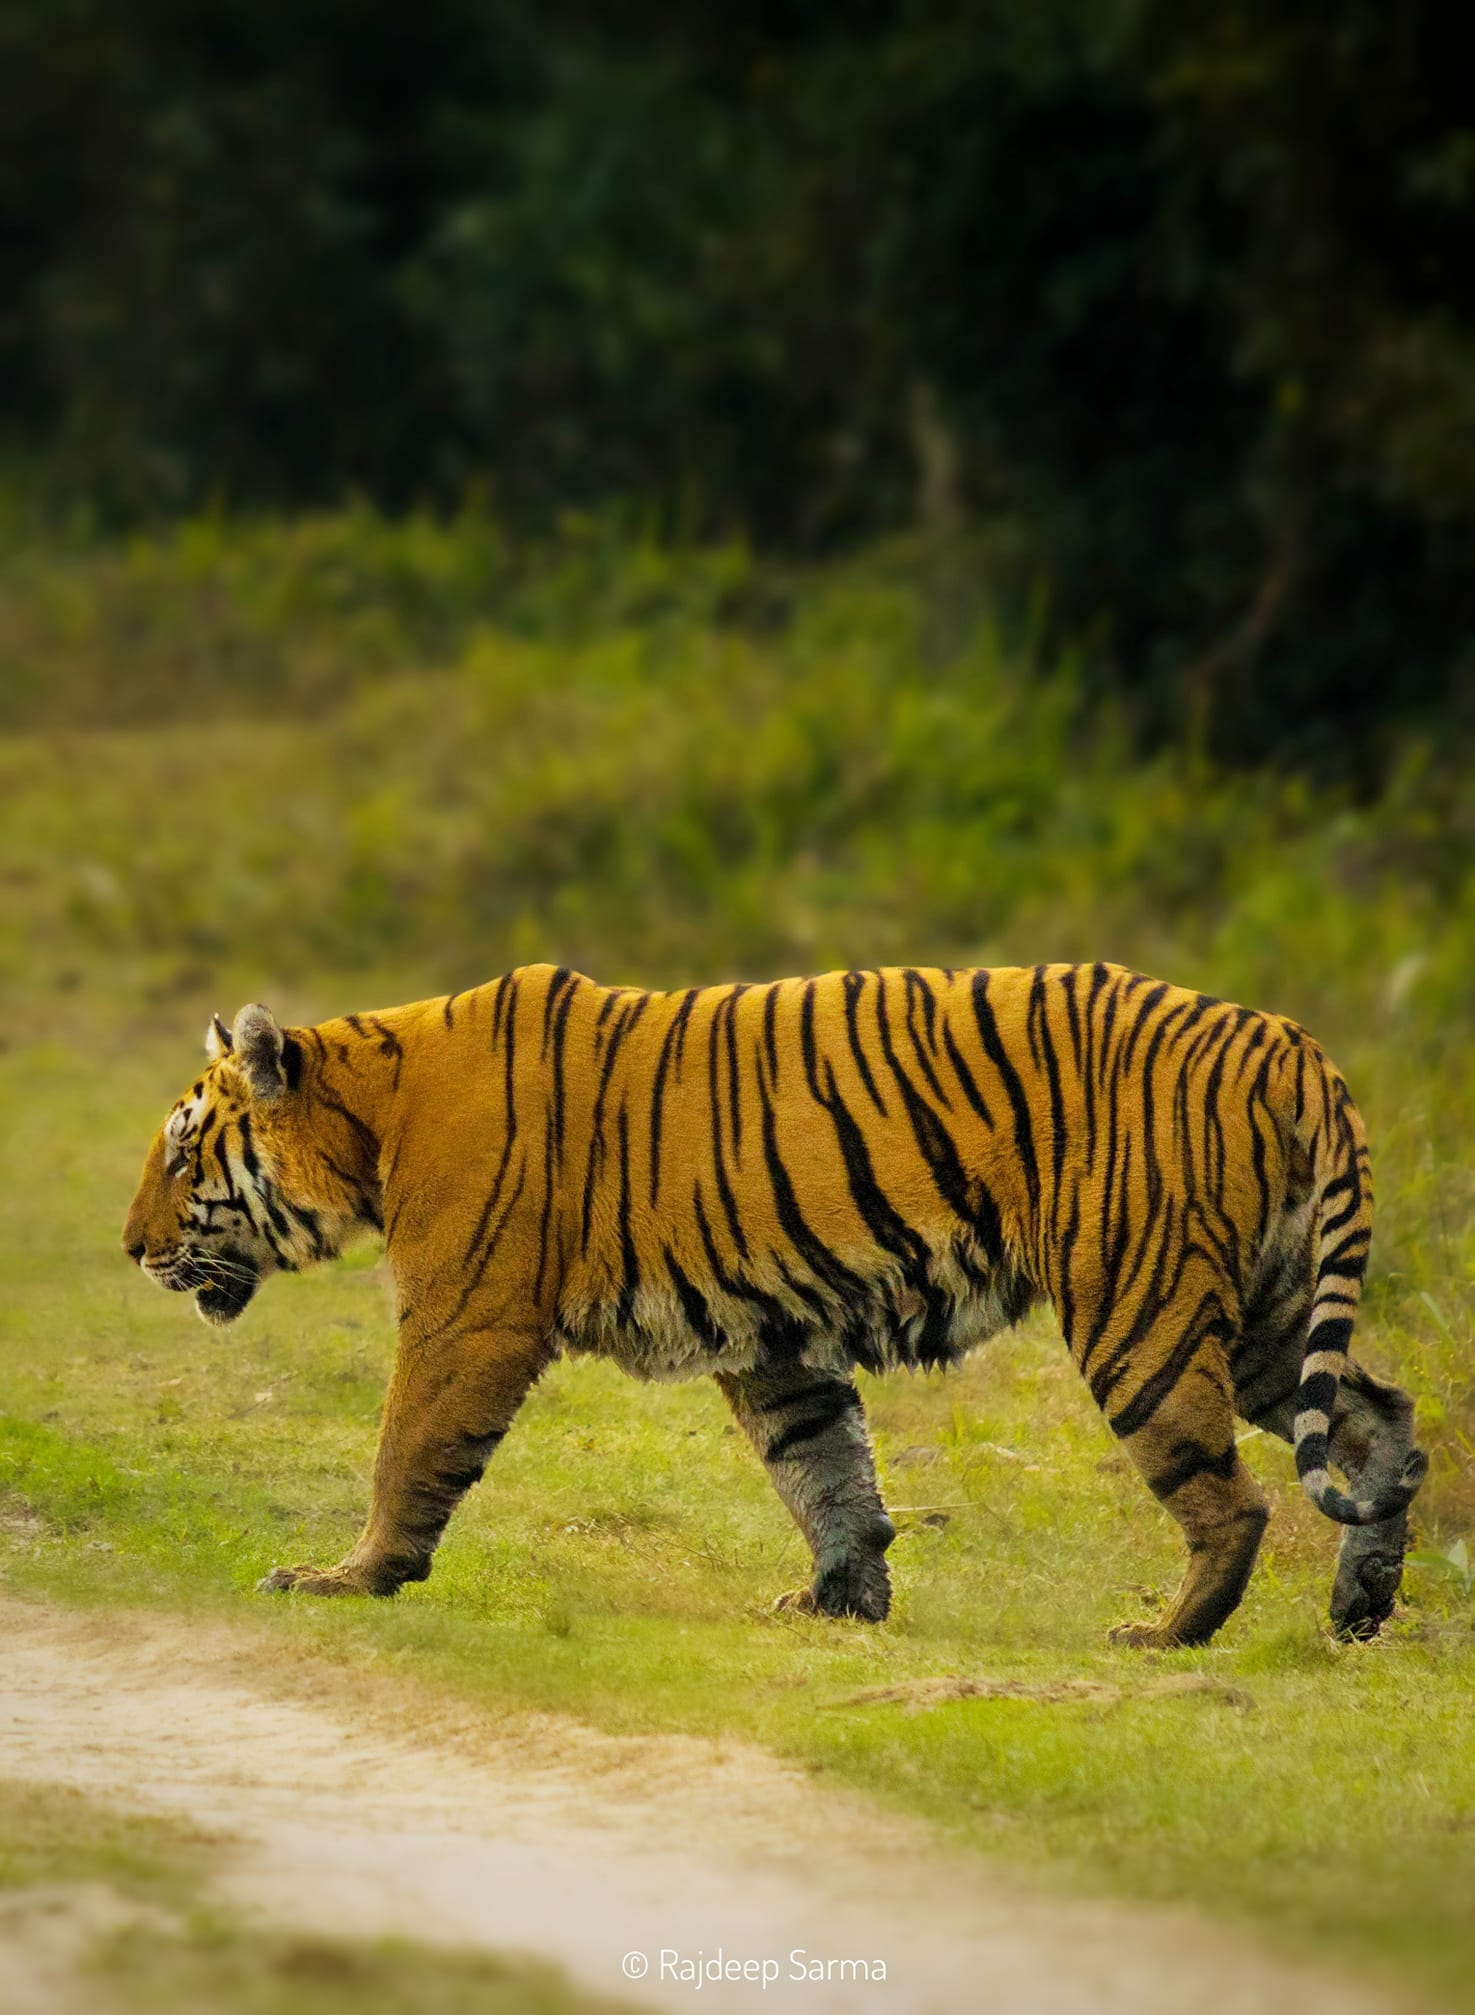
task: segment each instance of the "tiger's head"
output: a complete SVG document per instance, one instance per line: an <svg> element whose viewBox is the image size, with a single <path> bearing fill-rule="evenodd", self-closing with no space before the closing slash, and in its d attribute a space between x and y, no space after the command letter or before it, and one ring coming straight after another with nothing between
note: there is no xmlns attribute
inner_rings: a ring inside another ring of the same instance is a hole
<svg viewBox="0 0 1475 2015"><path fill-rule="evenodd" d="M123 1248L149 1278L168 1290L195 1293L198 1313L211 1324L228 1324L242 1313L266 1274L295 1270L338 1249L336 1214L315 1206L311 1147L301 1106L302 1051L293 1034L280 1028L268 1008L255 1005L242 1008L231 1031L216 1015L206 1035L207 1068L172 1108L149 1151L123 1233Z"/></svg>

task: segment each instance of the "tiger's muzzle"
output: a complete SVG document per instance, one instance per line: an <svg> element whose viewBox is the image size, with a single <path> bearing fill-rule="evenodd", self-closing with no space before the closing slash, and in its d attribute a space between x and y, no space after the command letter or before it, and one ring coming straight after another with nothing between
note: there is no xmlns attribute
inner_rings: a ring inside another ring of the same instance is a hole
<svg viewBox="0 0 1475 2015"><path fill-rule="evenodd" d="M216 1252L182 1252L161 1266L140 1257L140 1266L154 1282L170 1292L195 1292L197 1312L208 1322L221 1327L232 1322L245 1310L260 1284L260 1273L253 1261L236 1249Z"/></svg>

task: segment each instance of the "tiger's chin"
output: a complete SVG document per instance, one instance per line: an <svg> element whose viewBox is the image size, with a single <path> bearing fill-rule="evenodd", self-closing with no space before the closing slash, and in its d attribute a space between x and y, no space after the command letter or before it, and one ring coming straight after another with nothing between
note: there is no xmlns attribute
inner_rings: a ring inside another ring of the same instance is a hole
<svg viewBox="0 0 1475 2015"><path fill-rule="evenodd" d="M197 1312L204 1321L214 1326L225 1326L235 1321L242 1313L256 1292L259 1281L255 1275L221 1282L212 1282L197 1293L195 1303Z"/></svg>

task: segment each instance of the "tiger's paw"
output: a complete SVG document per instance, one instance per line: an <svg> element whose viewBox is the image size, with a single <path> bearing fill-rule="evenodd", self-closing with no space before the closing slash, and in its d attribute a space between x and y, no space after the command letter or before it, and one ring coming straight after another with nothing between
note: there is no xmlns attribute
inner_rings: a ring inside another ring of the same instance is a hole
<svg viewBox="0 0 1475 2015"><path fill-rule="evenodd" d="M884 1621L890 1611L891 1583L884 1556L877 1553L845 1556L837 1561L825 1563L818 1569L811 1596L814 1612L833 1617L848 1617L874 1622Z"/></svg>
<svg viewBox="0 0 1475 2015"><path fill-rule="evenodd" d="M881 1571L884 1585L837 1585L833 1575L824 1577L817 1588L800 1588L784 1592L773 1602L773 1613L778 1614L849 1619L877 1622L886 1619L890 1605L890 1585L883 1566Z"/></svg>
<svg viewBox="0 0 1475 2015"><path fill-rule="evenodd" d="M362 1569L345 1565L322 1571L307 1565L274 1568L257 1583L257 1593L295 1592L320 1596L361 1595L392 1593L393 1589L379 1589Z"/></svg>
<svg viewBox="0 0 1475 2015"><path fill-rule="evenodd" d="M1378 1635L1382 1625L1394 1614L1395 1598L1402 1579L1403 1562L1400 1554L1345 1554L1339 1564L1331 1605L1331 1621L1336 1635L1346 1640L1369 1641Z"/></svg>
<svg viewBox="0 0 1475 2015"><path fill-rule="evenodd" d="M1171 1631L1159 1624L1141 1622L1119 1624L1108 1631L1108 1640L1112 1647L1139 1650L1163 1650L1177 1647L1182 1641Z"/></svg>

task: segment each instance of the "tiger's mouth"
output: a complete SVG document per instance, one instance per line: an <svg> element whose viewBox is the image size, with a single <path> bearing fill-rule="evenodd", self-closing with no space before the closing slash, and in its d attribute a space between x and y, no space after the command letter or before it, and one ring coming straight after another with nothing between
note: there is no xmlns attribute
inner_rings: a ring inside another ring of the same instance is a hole
<svg viewBox="0 0 1475 2015"><path fill-rule="evenodd" d="M196 1294L196 1309L204 1320L218 1326L229 1324L238 1318L253 1297L259 1283L256 1273L243 1269L238 1273L233 1271L229 1276L212 1280Z"/></svg>
<svg viewBox="0 0 1475 2015"><path fill-rule="evenodd" d="M197 1311L206 1322L221 1326L234 1321L245 1309L261 1282L257 1267L237 1250L208 1254L186 1253L166 1269L152 1273L157 1284L172 1292L194 1292Z"/></svg>

